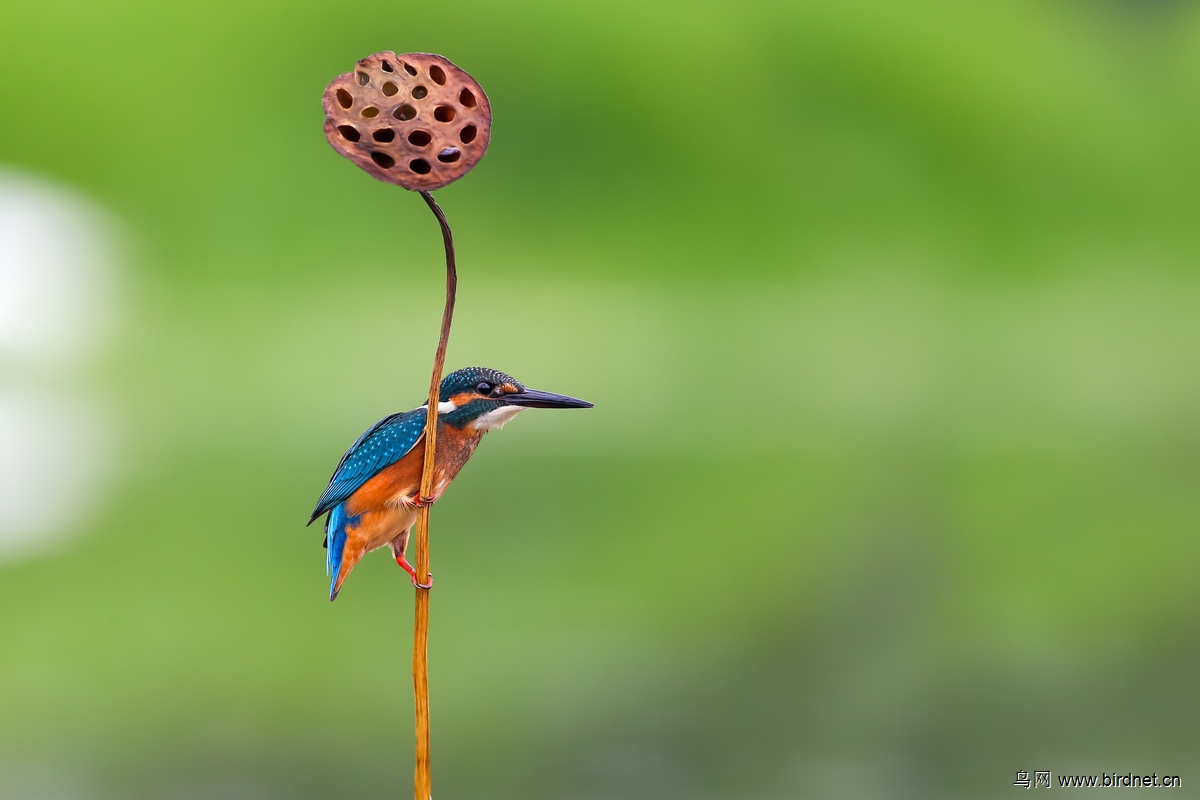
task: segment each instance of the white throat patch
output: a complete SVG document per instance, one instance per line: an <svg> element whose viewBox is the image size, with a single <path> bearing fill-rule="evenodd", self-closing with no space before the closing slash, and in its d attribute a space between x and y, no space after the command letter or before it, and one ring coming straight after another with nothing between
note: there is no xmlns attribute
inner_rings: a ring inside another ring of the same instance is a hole
<svg viewBox="0 0 1200 800"><path fill-rule="evenodd" d="M515 406L502 406L502 407L492 410L476 419L473 424L475 428L482 431L486 431L495 428L501 428L520 412L526 410L525 407Z"/></svg>

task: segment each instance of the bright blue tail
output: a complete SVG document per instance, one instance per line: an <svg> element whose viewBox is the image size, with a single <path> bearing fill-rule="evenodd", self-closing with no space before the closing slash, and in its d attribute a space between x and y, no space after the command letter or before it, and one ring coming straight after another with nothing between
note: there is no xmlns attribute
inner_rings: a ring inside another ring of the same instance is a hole
<svg viewBox="0 0 1200 800"><path fill-rule="evenodd" d="M346 539L346 523L345 504L341 503L330 510L326 524L327 566L327 574L331 577L330 590L330 601L336 599L337 593L335 588L342 561L342 557Z"/></svg>

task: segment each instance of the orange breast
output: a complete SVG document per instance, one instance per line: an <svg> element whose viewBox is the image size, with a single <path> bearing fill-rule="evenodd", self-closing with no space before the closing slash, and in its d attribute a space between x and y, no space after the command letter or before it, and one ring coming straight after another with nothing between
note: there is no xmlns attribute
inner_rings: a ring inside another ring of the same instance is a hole
<svg viewBox="0 0 1200 800"><path fill-rule="evenodd" d="M425 451L425 440L423 436L410 452L372 477L347 500L347 512L351 516L378 509L416 495L419 491ZM439 422L435 458L434 481L434 498L439 497L469 458L483 434L467 429L457 429Z"/></svg>

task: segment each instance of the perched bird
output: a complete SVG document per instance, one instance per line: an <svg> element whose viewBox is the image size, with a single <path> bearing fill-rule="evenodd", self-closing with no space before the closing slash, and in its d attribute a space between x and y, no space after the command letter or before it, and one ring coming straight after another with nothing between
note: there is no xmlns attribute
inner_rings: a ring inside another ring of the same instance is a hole
<svg viewBox="0 0 1200 800"><path fill-rule="evenodd" d="M365 553L389 544L397 563L408 572L414 585L426 588L405 556L406 545L419 508L437 500L472 454L485 432L504 425L525 408L590 408L592 403L562 395L529 389L510 376L490 368L468 367L447 375L440 384L432 498L419 496L425 449L424 437L427 415L427 404L412 410L387 416L363 433L342 458L314 509L308 525L327 512L324 543L331 580L330 600L335 600L347 575Z"/></svg>

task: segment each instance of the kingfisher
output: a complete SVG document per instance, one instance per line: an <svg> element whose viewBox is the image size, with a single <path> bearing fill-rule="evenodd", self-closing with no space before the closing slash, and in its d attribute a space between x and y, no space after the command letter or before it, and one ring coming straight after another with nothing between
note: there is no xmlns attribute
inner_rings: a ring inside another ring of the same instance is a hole
<svg viewBox="0 0 1200 800"><path fill-rule="evenodd" d="M384 417L362 434L343 455L307 524L328 513L323 543L327 550L327 568L331 577L330 600L335 600L346 577L364 554L389 544L396 563L408 573L414 586L428 589L432 583L422 583L412 565L405 559L406 545L419 508L434 504L473 453L486 431L501 427L526 408L591 408L594 404L564 395L530 389L507 374L485 367L467 367L448 374L440 383L432 496L420 496L428 405Z"/></svg>

